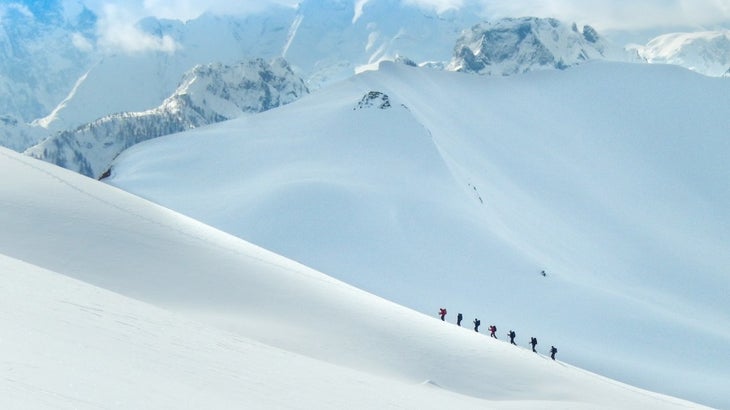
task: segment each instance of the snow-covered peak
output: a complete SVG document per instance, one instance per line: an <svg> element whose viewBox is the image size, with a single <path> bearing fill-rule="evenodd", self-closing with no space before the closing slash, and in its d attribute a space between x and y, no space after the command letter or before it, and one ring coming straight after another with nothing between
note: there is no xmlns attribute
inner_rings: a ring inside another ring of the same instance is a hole
<svg viewBox="0 0 730 410"><path fill-rule="evenodd" d="M667 34L654 38L645 46L634 46L639 55L649 63L659 63L679 65L702 74L715 77L726 76L730 68L730 30L687 33L675 33Z"/></svg>
<svg viewBox="0 0 730 410"><path fill-rule="evenodd" d="M525 17L523 18L507 18L478 24L465 31L454 47L454 56L449 66L449 70L495 75L511 75L539 69L552 68L562 69L588 60L605 58L610 51L611 46L591 26L584 26L581 31L576 24L568 25L556 19L546 18Z"/></svg>
<svg viewBox="0 0 730 410"><path fill-rule="evenodd" d="M184 106L192 106L200 113L208 113L216 118L230 119L245 113L260 112L292 102L308 92L307 88L302 80L294 74L286 61L278 57L270 64L260 58L230 65L214 63L197 66L185 74L176 92L163 103L162 107L172 110Z"/></svg>

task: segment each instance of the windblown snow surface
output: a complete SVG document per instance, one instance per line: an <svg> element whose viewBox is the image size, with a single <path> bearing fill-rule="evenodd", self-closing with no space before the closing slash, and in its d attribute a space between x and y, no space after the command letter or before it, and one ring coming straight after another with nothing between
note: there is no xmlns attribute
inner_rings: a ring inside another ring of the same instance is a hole
<svg viewBox="0 0 730 410"><path fill-rule="evenodd" d="M495 323L500 339L513 328L522 347L535 335L543 354L554 344L561 360L637 386L717 407L730 407L730 317L730 245L730 198L729 81L701 76L678 67L597 62L562 71L546 71L505 78L484 77L387 64L275 110L143 143L120 155L108 182L372 293L433 317L441 306L448 308L451 323L461 311L468 326L478 316L485 327ZM327 291L328 285L311 290L285 269L283 283L270 274L245 273L242 286L233 272L255 272L225 258L195 258L183 247L172 269L149 242L140 255L101 259L116 267L117 259L140 258L140 264L121 278L92 270L95 284L168 306L208 312L228 328L262 342L347 367L417 382L431 380L445 390L483 399L512 401L551 400L625 407L560 379L557 372L574 371L453 326L439 327L424 317L363 295ZM389 96L390 109L360 108L358 102L372 90ZM128 275L139 276L144 290L127 289ZM521 366L531 366L552 366L533 374ZM54 270L89 279L70 268ZM280 294L268 290L273 284L287 289ZM111 280L124 282L124 286L107 286Z"/></svg>
<svg viewBox="0 0 730 410"><path fill-rule="evenodd" d="M129 408L139 409L344 408L548 408L688 408L701 407L688 402L635 388L485 336L389 302L220 231L102 183L0 147L0 170L6 177L0 188L2 234L0 238L0 320L3 355L0 406L5 409L74 409Z"/></svg>

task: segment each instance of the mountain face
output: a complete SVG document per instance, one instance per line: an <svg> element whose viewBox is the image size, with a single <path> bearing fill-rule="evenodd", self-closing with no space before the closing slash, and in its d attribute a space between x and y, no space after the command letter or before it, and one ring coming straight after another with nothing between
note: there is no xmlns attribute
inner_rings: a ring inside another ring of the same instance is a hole
<svg viewBox="0 0 730 410"><path fill-rule="evenodd" d="M93 60L87 47L95 38L96 17L88 9L81 7L73 13L61 13L60 1L35 2L0 4L0 95L13 97L0 98L0 115L14 118L23 123L48 114L69 92L69 88L88 68Z"/></svg>
<svg viewBox="0 0 730 410"><path fill-rule="evenodd" d="M237 117L245 113L261 112L293 101L309 92L302 80L294 74L284 59L276 59L270 65L261 58L233 65L211 64L197 66L185 75L175 93L164 101L162 105L151 110L110 115L70 131L63 131L26 150L26 154L96 178L100 177L114 158L126 148L145 140Z"/></svg>
<svg viewBox="0 0 730 410"><path fill-rule="evenodd" d="M730 76L730 29L721 31L714 31L691 33L675 33L663 35L653 39L645 46L633 46L637 52L646 62L653 63L678 65L707 76L719 77Z"/></svg>
<svg viewBox="0 0 730 410"><path fill-rule="evenodd" d="M593 59L604 59L612 51L610 46L591 26L586 26L580 31L576 25L568 26L555 19L529 18L509 18L477 24L465 32L458 40L454 49L454 56L449 66L450 70L492 75L511 75L539 69L563 69Z"/></svg>

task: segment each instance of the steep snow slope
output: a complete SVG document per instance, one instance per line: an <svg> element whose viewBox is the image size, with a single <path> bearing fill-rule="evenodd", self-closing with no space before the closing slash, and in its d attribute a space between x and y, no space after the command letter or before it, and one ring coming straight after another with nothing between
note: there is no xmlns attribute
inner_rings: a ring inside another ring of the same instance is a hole
<svg viewBox="0 0 730 410"><path fill-rule="evenodd" d="M260 58L228 65L217 63L196 66L184 75L176 91L157 108L145 111L110 115L75 129L58 133L27 149L23 153L98 179L109 167L112 160L125 149L142 141L237 117L244 114L264 111L280 105L289 103L309 92L302 80L294 74L285 59L276 59L269 64Z"/></svg>
<svg viewBox="0 0 730 410"><path fill-rule="evenodd" d="M3 363L2 408L83 408L113 407L136 408L344 408L578 408L699 408L694 404L633 388L398 306L178 214L88 178L0 148L0 172L15 176L0 186L1 225L0 252L3 347L14 355ZM126 298L131 296L158 306L154 307ZM229 328L230 334L209 326L213 324Z"/></svg>
<svg viewBox="0 0 730 410"><path fill-rule="evenodd" d="M675 33L667 34L654 38L645 46L633 46L640 56L650 63L672 64L681 66L705 75L717 77L724 76L730 76L730 30L701 32L689 33Z"/></svg>
<svg viewBox="0 0 730 410"><path fill-rule="evenodd" d="M440 389L367 374L264 345L234 333L227 333L159 309L22 262L0 255L3 284L0 288L4 309L0 316L3 332L3 347L14 355L3 367L4 382L0 386L2 408L19 409L177 408L196 409L206 408L225 409L256 408L279 409L306 408L384 408L409 403L420 408L484 408L490 401L465 397ZM653 402L663 403L662 398L656 397Z"/></svg>
<svg viewBox="0 0 730 410"><path fill-rule="evenodd" d="M729 221L726 204L730 202L727 131L730 127L725 104L730 84L669 66L594 63L564 71L549 71L507 78L489 78L385 64L380 71L364 74L282 108L133 147L118 158L110 182L382 296L431 315L440 304L499 327L500 336L513 327L521 344L537 335L543 353L553 342L566 360L632 383L722 407L730 404L724 388L730 376L728 299ZM372 90L388 94L390 109L358 109L361 98Z"/></svg>

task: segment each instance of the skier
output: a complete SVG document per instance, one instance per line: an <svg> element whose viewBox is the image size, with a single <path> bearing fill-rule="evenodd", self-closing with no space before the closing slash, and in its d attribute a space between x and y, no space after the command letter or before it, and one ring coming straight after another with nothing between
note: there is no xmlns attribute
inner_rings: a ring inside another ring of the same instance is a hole
<svg viewBox="0 0 730 410"><path fill-rule="evenodd" d="M530 343L532 346L532 351L536 353L537 353L535 347L538 343L536 338L535 337L531 337L531 339Z"/></svg>
<svg viewBox="0 0 730 410"><path fill-rule="evenodd" d="M480 321L478 318L475 318L473 322L474 324L474 329L477 333L481 322Z"/></svg>
<svg viewBox="0 0 730 410"><path fill-rule="evenodd" d="M542 269L541 274L544 278L545 277L547 276L546 272L543 270Z"/></svg>
<svg viewBox="0 0 730 410"><path fill-rule="evenodd" d="M555 355L557 352L557 348L556 348L553 346L551 346L550 353L551 351L551 356L552 360L555 360Z"/></svg>
<svg viewBox="0 0 730 410"><path fill-rule="evenodd" d="M510 343L514 345L516 345L515 341L514 343L514 338L516 337L516 333L512 330L510 330L508 334L508 335L510 339Z"/></svg>
<svg viewBox="0 0 730 410"><path fill-rule="evenodd" d="M491 325L489 328L490 332L490 337L497 339L496 333L497 329L495 325Z"/></svg>
<svg viewBox="0 0 730 410"><path fill-rule="evenodd" d="M463 318L463 317L462 313L458 313L457 318L457 325L460 326L461 326L461 322Z"/></svg>
<svg viewBox="0 0 730 410"><path fill-rule="evenodd" d="M439 314L441 318L441 319L443 322L446 314L447 314L447 310L444 308L440 308L440 310Z"/></svg>

